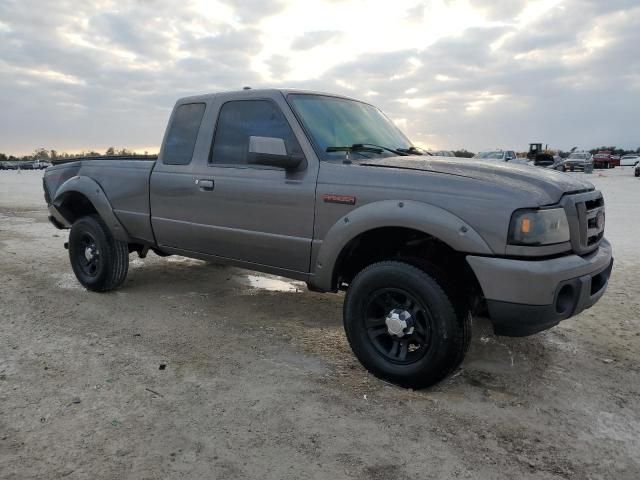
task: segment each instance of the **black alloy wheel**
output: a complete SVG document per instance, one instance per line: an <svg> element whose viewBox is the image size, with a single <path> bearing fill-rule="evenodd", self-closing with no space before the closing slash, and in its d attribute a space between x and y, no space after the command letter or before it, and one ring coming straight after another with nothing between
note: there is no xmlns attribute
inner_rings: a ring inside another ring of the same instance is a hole
<svg viewBox="0 0 640 480"><path fill-rule="evenodd" d="M371 341L380 354L388 360L398 364L411 364L421 359L427 352L431 345L432 331L432 317L428 309L410 293L397 288L384 288L375 292L369 297L365 318L367 333Z"/></svg>

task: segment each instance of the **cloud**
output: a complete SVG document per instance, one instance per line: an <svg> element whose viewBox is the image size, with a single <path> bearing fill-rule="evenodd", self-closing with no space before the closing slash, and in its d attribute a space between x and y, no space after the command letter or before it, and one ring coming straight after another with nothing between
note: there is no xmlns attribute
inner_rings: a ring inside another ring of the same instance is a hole
<svg viewBox="0 0 640 480"><path fill-rule="evenodd" d="M528 142L536 140L563 148L609 143L638 148L637 128L640 105L640 59L631 47L640 44L640 8L635 0L466 0L397 0L392 3L371 4L362 0L299 2L185 0L178 6L170 0L141 0L129 3L112 0L52 2L7 0L0 3L0 108L11 115L0 115L0 151L23 154L38 146L66 150L114 145L132 147L159 144L172 105L178 97L198 93L253 87L280 86L315 89L357 96L380 105L417 142L439 148L525 148Z"/></svg>
<svg viewBox="0 0 640 480"><path fill-rule="evenodd" d="M468 29L460 35L444 38L422 50L412 49L370 56L364 62L357 59L334 68L314 83L330 82L332 78L349 76L349 83L357 92L368 88L379 93L374 100L394 117L403 118L403 127L414 140L429 146L453 148L465 146L474 149L503 147L523 150L530 141L539 140L561 149L579 145L585 148L608 143L637 148L640 140L627 123L637 124L640 108L638 86L640 59L630 53L629 46L640 43L640 33L635 27L640 19L640 8L603 8L598 4L582 5L577 2L565 2L562 9L554 7L523 28L518 28L516 21L507 27L499 25ZM393 72L406 71L411 58L418 58L420 66L406 75L395 76ZM491 47L506 34L510 34L497 49Z"/></svg>
<svg viewBox="0 0 640 480"><path fill-rule="evenodd" d="M317 31L313 32L307 32L294 40L290 48L297 50L307 50L323 44L341 35L341 32L337 31Z"/></svg>

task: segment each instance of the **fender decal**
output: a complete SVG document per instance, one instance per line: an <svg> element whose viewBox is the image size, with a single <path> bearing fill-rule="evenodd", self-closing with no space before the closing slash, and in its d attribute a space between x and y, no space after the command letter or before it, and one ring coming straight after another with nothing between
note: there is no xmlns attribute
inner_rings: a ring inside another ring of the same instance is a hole
<svg viewBox="0 0 640 480"><path fill-rule="evenodd" d="M327 194L322 194L322 198L325 203L332 203L348 205L356 205L356 196L347 195Z"/></svg>

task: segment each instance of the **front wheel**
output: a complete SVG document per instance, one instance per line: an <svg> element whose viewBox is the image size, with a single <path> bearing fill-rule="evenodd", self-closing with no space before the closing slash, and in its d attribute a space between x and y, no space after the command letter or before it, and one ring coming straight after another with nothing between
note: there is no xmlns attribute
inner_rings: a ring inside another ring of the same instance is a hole
<svg viewBox="0 0 640 480"><path fill-rule="evenodd" d="M435 384L450 374L462 361L468 348L471 336L471 318L468 310L460 305L456 308L438 282L431 276L419 268L402 262L388 261L374 264L366 268L355 277L347 292L344 307L344 324L347 338L354 353L364 367L376 376L390 381L404 387L421 388Z"/></svg>
<svg viewBox="0 0 640 480"><path fill-rule="evenodd" d="M129 259L128 243L114 239L114 238L98 215L89 215L76 220L72 225L69 237L69 255L72 268L79 282L86 288L93 291L107 291L117 288L125 279L128 271Z"/></svg>

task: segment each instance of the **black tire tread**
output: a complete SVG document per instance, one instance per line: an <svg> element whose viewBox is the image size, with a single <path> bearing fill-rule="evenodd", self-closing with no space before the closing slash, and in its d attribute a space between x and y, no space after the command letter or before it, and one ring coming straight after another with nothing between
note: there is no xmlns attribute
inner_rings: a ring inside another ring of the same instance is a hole
<svg viewBox="0 0 640 480"><path fill-rule="evenodd" d="M127 241L125 242L114 239L111 233L98 215L91 215L96 219L97 223L105 236L109 245L110 253L113 263L110 274L104 284L98 291L107 291L115 289L123 283L127 276L129 263L129 253Z"/></svg>
<svg viewBox="0 0 640 480"><path fill-rule="evenodd" d="M401 260L421 270L433 278L440 290L442 290L455 310L462 328L463 342L463 347L462 354L454 369L461 364L471 344L472 330L472 323L471 307L469 303L469 299L459 293L464 290L465 286L443 270L437 267L425 260L413 257L409 257Z"/></svg>

